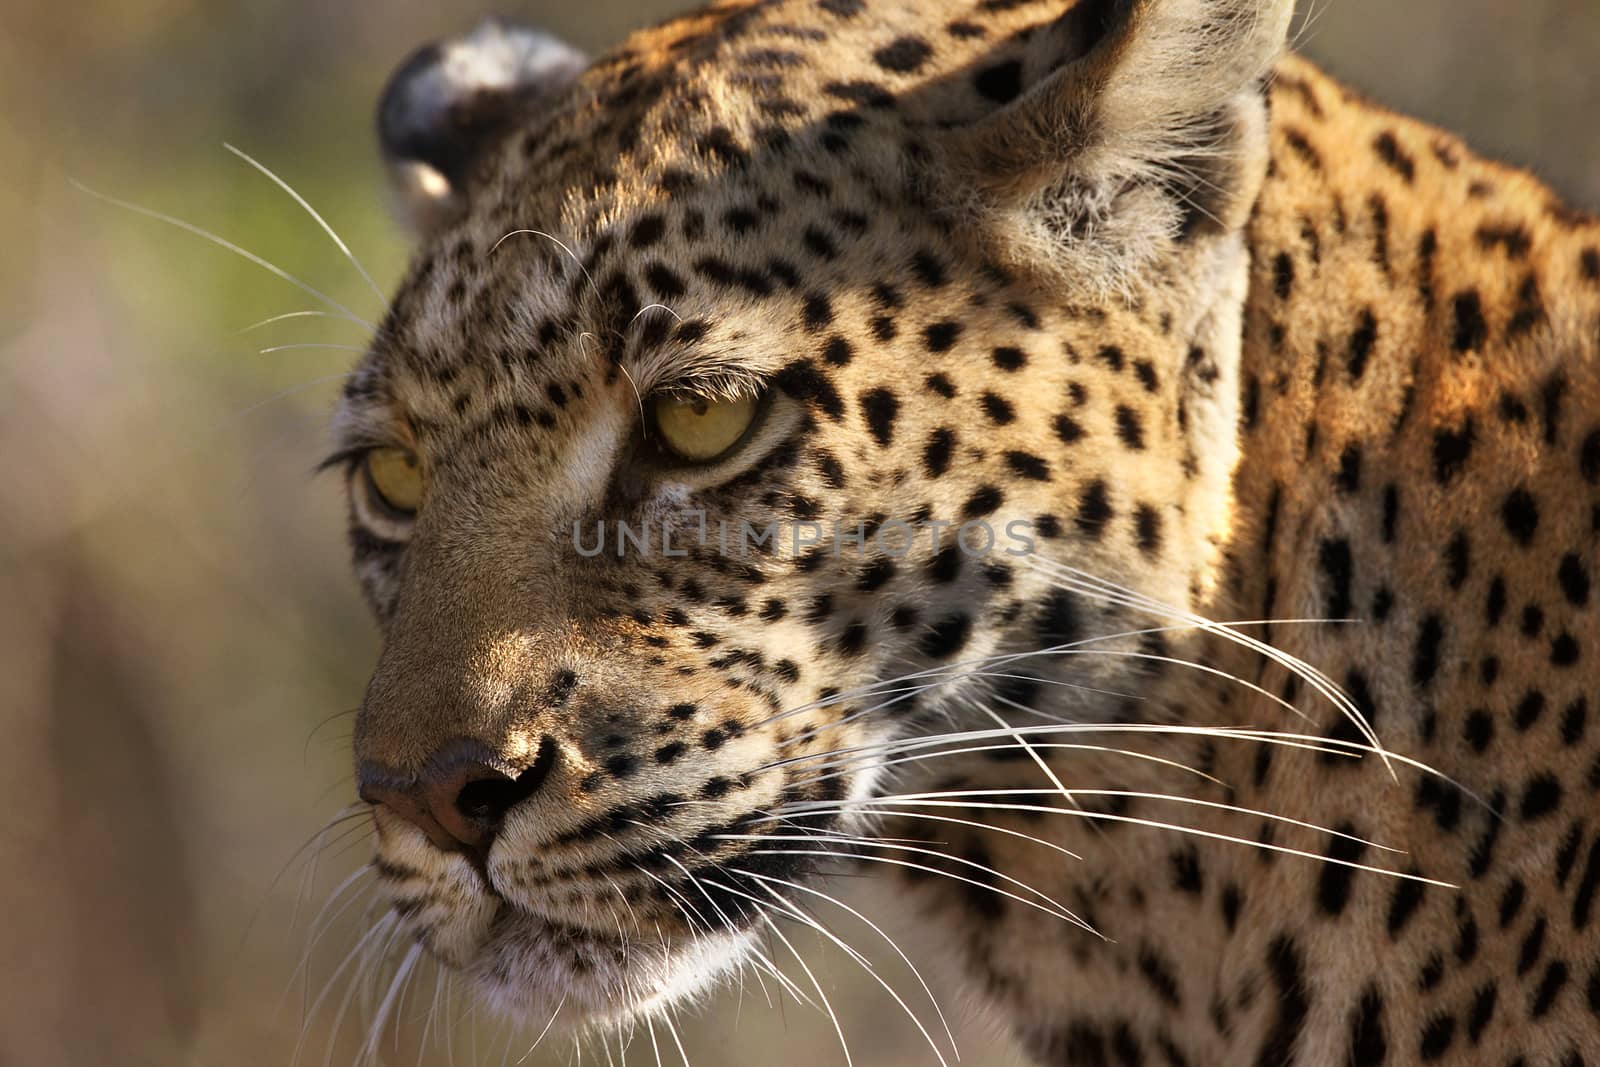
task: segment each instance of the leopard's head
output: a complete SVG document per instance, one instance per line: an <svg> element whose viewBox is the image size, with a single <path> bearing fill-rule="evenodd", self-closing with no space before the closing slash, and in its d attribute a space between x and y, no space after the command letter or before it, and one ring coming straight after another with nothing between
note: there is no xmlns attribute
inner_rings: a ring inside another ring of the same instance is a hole
<svg viewBox="0 0 1600 1067"><path fill-rule="evenodd" d="M383 651L355 725L359 789L376 816L380 881L405 932L512 1012L574 1023L647 1011L704 988L744 960L754 940L822 871L872 843L872 800L914 770L906 745L953 722L1000 731L1031 715L1113 718L1140 684L1140 657L1051 655L1137 628L1123 597L1094 594L1089 574L1169 604L1188 605L1215 581L1215 536L1227 525L1245 253L1240 234L1265 168L1263 78L1282 43L1289 4L1280 0L1138 0L893 4L842 0L728 3L636 35L594 64L542 34L496 23L413 56L385 92L379 130L421 246L342 402L337 460L348 472L355 565L383 630Z"/></svg>

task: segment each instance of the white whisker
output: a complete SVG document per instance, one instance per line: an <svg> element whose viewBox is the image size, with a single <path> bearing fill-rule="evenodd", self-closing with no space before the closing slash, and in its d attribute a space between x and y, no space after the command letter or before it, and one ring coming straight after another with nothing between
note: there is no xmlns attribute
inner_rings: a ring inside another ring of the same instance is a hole
<svg viewBox="0 0 1600 1067"><path fill-rule="evenodd" d="M225 148L264 175L292 198L303 209L307 212L357 271L381 303L388 303L385 295L344 241L302 195L266 166L231 144L224 142Z"/></svg>
<svg viewBox="0 0 1600 1067"><path fill-rule="evenodd" d="M341 303L290 274L276 265L228 240L197 226L170 215L101 193L69 177L68 182L80 192L116 207L175 227L204 239L241 257L294 286L338 312L340 316L376 332L376 326Z"/></svg>

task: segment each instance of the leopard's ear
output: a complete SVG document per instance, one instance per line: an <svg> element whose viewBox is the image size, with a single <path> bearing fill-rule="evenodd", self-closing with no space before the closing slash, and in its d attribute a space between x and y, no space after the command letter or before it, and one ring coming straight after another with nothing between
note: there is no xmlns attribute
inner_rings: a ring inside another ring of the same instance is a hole
<svg viewBox="0 0 1600 1067"><path fill-rule="evenodd" d="M1047 266L1082 284L1120 288L1138 268L1188 236L1242 227L1258 192L1266 162L1265 80L1284 47L1293 0L1079 0L1064 16L1032 33L1002 80L991 69L976 72L973 92L993 98L995 85L1008 84L1010 99L945 137L939 157L950 198L978 220L1004 258Z"/></svg>
<svg viewBox="0 0 1600 1067"><path fill-rule="evenodd" d="M415 231L426 234L456 218L466 209L477 165L507 134L569 87L589 64L586 55L541 31L489 18L465 36L425 45L407 58L391 76L380 98L377 116L379 140L402 213Z"/></svg>

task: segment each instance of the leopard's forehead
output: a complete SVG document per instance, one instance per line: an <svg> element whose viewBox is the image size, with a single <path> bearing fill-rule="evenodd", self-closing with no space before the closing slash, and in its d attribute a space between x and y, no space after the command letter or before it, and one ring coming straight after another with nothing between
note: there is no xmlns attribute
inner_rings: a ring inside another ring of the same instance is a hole
<svg viewBox="0 0 1600 1067"><path fill-rule="evenodd" d="M421 248L390 309L357 395L374 392L374 379L421 379L480 392L496 382L529 404L550 387L623 366L641 390L674 381L715 392L776 371L800 344L837 363L843 346L889 342L900 330L893 317L921 292L945 304L980 305L1007 281L994 267L951 250L950 221L930 199L940 133L983 115L1021 92L1028 39L1060 6L1020 3L862 5L848 0L721 5L637 34L594 64L553 109L529 119L486 163L470 212ZM834 324L853 314L860 327L843 339ZM1012 326L1035 313L1011 308Z"/></svg>

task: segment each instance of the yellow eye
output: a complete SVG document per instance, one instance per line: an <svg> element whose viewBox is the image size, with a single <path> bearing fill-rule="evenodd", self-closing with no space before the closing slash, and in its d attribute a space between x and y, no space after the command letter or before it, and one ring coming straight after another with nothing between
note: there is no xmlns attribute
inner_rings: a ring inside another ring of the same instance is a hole
<svg viewBox="0 0 1600 1067"><path fill-rule="evenodd" d="M375 448L367 453L364 461L367 482L380 501L393 511L409 514L416 511L422 501L424 478L415 454L405 449L394 447Z"/></svg>
<svg viewBox="0 0 1600 1067"><path fill-rule="evenodd" d="M655 429L663 444L678 457L689 461L702 462L717 458L740 441L752 423L757 409L757 398L747 396L726 400L699 398L680 398L667 395L652 399L652 416Z"/></svg>

